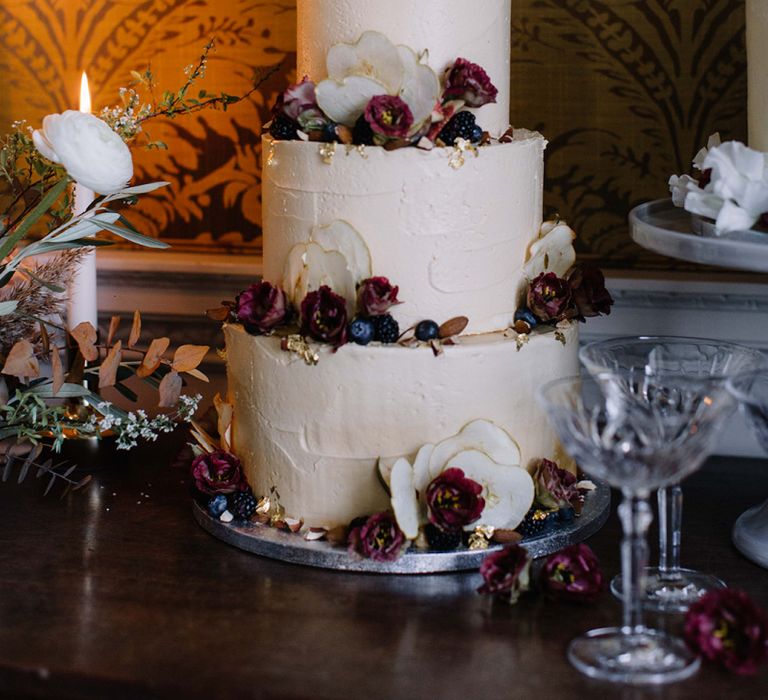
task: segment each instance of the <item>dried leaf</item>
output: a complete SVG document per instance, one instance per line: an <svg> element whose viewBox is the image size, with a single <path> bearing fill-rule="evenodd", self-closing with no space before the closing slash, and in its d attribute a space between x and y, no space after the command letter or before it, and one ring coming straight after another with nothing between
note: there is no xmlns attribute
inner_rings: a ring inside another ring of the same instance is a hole
<svg viewBox="0 0 768 700"><path fill-rule="evenodd" d="M84 477L79 481L72 487L72 491L76 491L82 488L91 482L92 476L89 474Z"/></svg>
<svg viewBox="0 0 768 700"><path fill-rule="evenodd" d="M97 338L97 334L96 330L90 322L85 321L78 324L75 328L70 331L70 334L77 344L80 351L86 362L93 362L98 359L99 353L95 345Z"/></svg>
<svg viewBox="0 0 768 700"><path fill-rule="evenodd" d="M182 386L182 380L180 375L176 371L171 371L162 378L159 387L159 391L160 399L158 404L160 408L173 408L178 402Z"/></svg>
<svg viewBox="0 0 768 700"><path fill-rule="evenodd" d="M81 384L84 378L85 368L85 361L81 353L77 352L74 358L69 365L69 370L67 374L67 382L73 384Z"/></svg>
<svg viewBox="0 0 768 700"><path fill-rule="evenodd" d="M137 371L138 376L144 378L150 375L160 366L162 356L169 346L170 340L166 337L153 339L146 353L142 362Z"/></svg>
<svg viewBox="0 0 768 700"><path fill-rule="evenodd" d="M347 126L339 124L335 128L336 134L342 144L349 145L354 143L354 138L352 129Z"/></svg>
<svg viewBox="0 0 768 700"><path fill-rule="evenodd" d="M438 335L440 339L452 337L460 334L465 329L469 322L468 318L464 316L459 316L451 319L442 324L439 328Z"/></svg>
<svg viewBox="0 0 768 700"><path fill-rule="evenodd" d="M231 447L231 427L233 416L233 405L223 400L218 392L214 398L214 404L217 412L218 420L218 430L221 444L221 448L225 451L230 451Z"/></svg>
<svg viewBox="0 0 768 700"><path fill-rule="evenodd" d="M175 352L172 364L172 369L177 372L188 372L195 369L204 359L209 349L209 346L191 345L182 345Z"/></svg>
<svg viewBox="0 0 768 700"><path fill-rule="evenodd" d="M41 321L39 325L41 340L43 354L48 354L50 347L50 337L45 324Z"/></svg>
<svg viewBox="0 0 768 700"><path fill-rule="evenodd" d="M27 456L20 470L17 482L19 485L24 481L32 464L41 455L44 446L39 442L32 451Z"/></svg>
<svg viewBox="0 0 768 700"><path fill-rule="evenodd" d="M117 378L117 373L122 357L122 344L119 339L109 351L106 357L99 367L99 388L114 386Z"/></svg>
<svg viewBox="0 0 768 700"><path fill-rule="evenodd" d="M226 321L229 316L230 312L229 308L225 306L220 307L206 310L206 316L210 319L215 321L220 322Z"/></svg>
<svg viewBox="0 0 768 700"><path fill-rule="evenodd" d="M134 313L133 320L128 342L128 347L133 348L139 340L141 333L141 318L140 313L137 309Z"/></svg>
<svg viewBox="0 0 768 700"><path fill-rule="evenodd" d="M116 315L111 317L108 333L106 344L107 344L107 347L111 346L114 336L117 331L121 321L121 317L118 315Z"/></svg>
<svg viewBox="0 0 768 700"><path fill-rule="evenodd" d="M0 373L21 378L27 377L32 378L38 377L40 373L39 364L35 355L33 346L27 339L22 339L15 343L8 354L6 361Z"/></svg>
<svg viewBox="0 0 768 700"><path fill-rule="evenodd" d="M187 371L190 376L194 377L199 380L208 383L210 381L207 375L196 369Z"/></svg>
<svg viewBox="0 0 768 700"><path fill-rule="evenodd" d="M63 385L65 380L64 371L58 349L55 345L51 350L52 387L53 396L57 394Z"/></svg>

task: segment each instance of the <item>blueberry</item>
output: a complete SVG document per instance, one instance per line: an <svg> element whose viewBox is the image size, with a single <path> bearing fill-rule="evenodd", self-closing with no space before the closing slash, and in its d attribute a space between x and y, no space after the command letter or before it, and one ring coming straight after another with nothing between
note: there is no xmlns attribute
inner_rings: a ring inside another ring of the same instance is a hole
<svg viewBox="0 0 768 700"><path fill-rule="evenodd" d="M483 129L479 125L475 125L472 130L471 134L471 138L469 139L472 143L476 143L480 142L483 136Z"/></svg>
<svg viewBox="0 0 768 700"><path fill-rule="evenodd" d="M439 326L435 321L429 320L425 320L420 322L419 322L415 329L415 337L421 341L428 341L437 338L439 333Z"/></svg>
<svg viewBox="0 0 768 700"><path fill-rule="evenodd" d="M539 322L535 315L526 307L524 306L516 310L514 316L514 321L522 320L529 325L531 329L535 328Z"/></svg>
<svg viewBox="0 0 768 700"><path fill-rule="evenodd" d="M370 318L364 317L356 317L349 323L348 333L349 339L353 342L360 345L366 345L374 339L375 333L375 327L374 323Z"/></svg>
<svg viewBox="0 0 768 700"><path fill-rule="evenodd" d="M575 512L574 507L566 506L561 508L557 511L558 517L559 522L572 522L575 516Z"/></svg>
<svg viewBox="0 0 768 700"><path fill-rule="evenodd" d="M217 518L227 509L228 505L227 497L223 494L218 494L211 499L208 504L208 511L212 517Z"/></svg>
<svg viewBox="0 0 768 700"><path fill-rule="evenodd" d="M336 130L337 124L334 122L330 122L324 126L322 132L322 141L327 142L333 142L338 141L338 136Z"/></svg>

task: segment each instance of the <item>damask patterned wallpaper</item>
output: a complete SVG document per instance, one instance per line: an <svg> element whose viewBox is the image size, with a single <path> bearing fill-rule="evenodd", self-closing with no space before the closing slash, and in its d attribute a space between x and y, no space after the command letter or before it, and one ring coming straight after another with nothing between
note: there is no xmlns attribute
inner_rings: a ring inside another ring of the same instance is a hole
<svg viewBox="0 0 768 700"><path fill-rule="evenodd" d="M625 215L635 203L665 195L669 173L686 171L693 154L716 128L728 138L746 139L746 89L744 35L744 0L513 0L512 123L539 129L549 138L545 203L548 213L558 212L578 229L581 253L611 267L668 267L674 264L639 250L629 240ZM247 102L224 112L209 113L149 126L151 137L168 142L171 150L137 153L138 180L168 179L173 187L143 200L131 215L140 229L168 240L178 249L254 252L260 245L260 132L276 93L295 76L295 6L293 0L0 0L0 119L4 124L23 117L35 126L46 113L76 107L80 70L88 70L96 108L116 102L119 87L130 83L130 70L152 65L160 86L173 88L181 81L183 67L193 62L210 36L219 42L203 87L233 93L246 92L253 70L278 65L282 68Z"/></svg>

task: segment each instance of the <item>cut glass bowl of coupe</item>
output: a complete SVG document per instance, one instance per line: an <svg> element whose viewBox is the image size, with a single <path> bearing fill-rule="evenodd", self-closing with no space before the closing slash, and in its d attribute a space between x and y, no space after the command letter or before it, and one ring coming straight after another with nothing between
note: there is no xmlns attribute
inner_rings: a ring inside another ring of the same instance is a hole
<svg viewBox="0 0 768 700"><path fill-rule="evenodd" d="M727 389L738 402L763 449L768 450L768 369L764 368L736 375L727 381ZM737 520L734 526L732 535L733 543L739 551L752 561L763 567L768 569L768 500L744 512Z"/></svg>
<svg viewBox="0 0 768 700"><path fill-rule="evenodd" d="M688 419L699 410L699 404L717 395L726 403L725 409L735 410L735 401L729 401L725 385L727 377L764 365L764 356L757 350L731 343L670 336L622 337L591 343L580 350L580 359L590 373L601 378L602 382L612 382L635 401L654 411L664 423L670 438L675 438L677 430L686 428ZM683 612L707 591L726 586L724 582L712 574L682 567L680 562L683 494L679 481L658 490L659 534L659 564L647 569L643 603L647 608L665 612ZM611 590L619 598L622 594L622 579L618 577L611 582Z"/></svg>
<svg viewBox="0 0 768 700"><path fill-rule="evenodd" d="M682 640L644 625L642 599L648 554L647 532L653 516L648 501L651 490L676 483L699 467L712 446L718 428L733 402L725 391L697 403L696 410L677 421L675 430L670 430L669 422L654 406L638 402L615 382L617 372L612 372L609 381L582 376L559 379L540 388L537 398L568 452L586 473L621 490L623 498L618 510L623 529L622 545L623 619L621 626L591 630L570 642L567 654L572 664L583 673L594 678L624 683L659 684L684 679L696 672L699 662ZM685 392L687 381L682 377L678 389ZM649 380L647 388L654 391L653 382Z"/></svg>

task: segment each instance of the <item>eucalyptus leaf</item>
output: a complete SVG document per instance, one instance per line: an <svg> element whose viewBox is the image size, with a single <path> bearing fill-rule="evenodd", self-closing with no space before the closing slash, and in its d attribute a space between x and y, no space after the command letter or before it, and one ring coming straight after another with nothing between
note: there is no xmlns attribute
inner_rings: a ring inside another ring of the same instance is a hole
<svg viewBox="0 0 768 700"><path fill-rule="evenodd" d="M164 181L158 181L156 182L143 184L127 188L118 192L109 195L104 201L113 201L119 199L127 198L151 192L163 187L170 185L170 182Z"/></svg>
<svg viewBox="0 0 768 700"><path fill-rule="evenodd" d="M0 302L0 316L13 314L16 309L18 305L18 300L11 300L9 301Z"/></svg>
<svg viewBox="0 0 768 700"><path fill-rule="evenodd" d="M135 232L123 227L102 222L102 227L106 230L111 232L129 241L148 248L164 249L169 247L168 243Z"/></svg>
<svg viewBox="0 0 768 700"><path fill-rule="evenodd" d="M55 482L57 477L56 473L52 472L51 477L45 489L43 494L44 496L48 494L52 488Z"/></svg>
<svg viewBox="0 0 768 700"><path fill-rule="evenodd" d="M78 240L95 234L103 229L102 222L109 224L113 224L120 219L120 215L115 212L104 212L79 221L51 239L49 240L59 243Z"/></svg>
<svg viewBox="0 0 768 700"><path fill-rule="evenodd" d="M18 225L11 233L0 238L0 260L4 259L12 251L15 246L27 233L33 225L43 214L48 212L59 197L64 191L70 182L69 178L65 177L60 180L46 193L32 210Z"/></svg>

